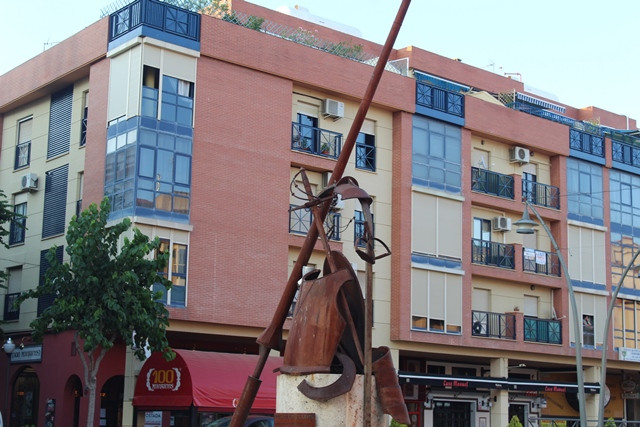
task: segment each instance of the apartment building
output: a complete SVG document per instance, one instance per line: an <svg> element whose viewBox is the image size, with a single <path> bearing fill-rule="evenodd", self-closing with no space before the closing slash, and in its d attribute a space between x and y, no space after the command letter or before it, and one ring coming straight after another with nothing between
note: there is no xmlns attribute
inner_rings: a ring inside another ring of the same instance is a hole
<svg viewBox="0 0 640 427"><path fill-rule="evenodd" d="M7 290L1 290L5 336L18 345L8 360L0 358L5 370L2 412L8 425L39 424L52 409L59 425L81 425L87 410L81 363L71 349L72 334L47 335L41 344L32 341L28 324L53 301L28 301L18 309L11 304L22 290L36 287L47 268L44 254L53 244L64 261L65 229L71 217L89 204L110 197L114 222L126 216L147 235L160 238L171 257L166 273L174 285L162 298L170 312L169 343L178 351L186 394L179 399L161 398L144 388L154 357L142 365L121 344L107 353L98 378L101 402L95 418L106 426L172 422L177 426L201 423L233 410L233 403L213 399L214 388L196 396L197 381L214 386L221 372L242 372L225 378L231 396L238 396L258 350L256 338L270 322L312 219L309 211L295 208L305 203L298 174L303 167L316 194L327 184L382 47L342 32L238 0L231 2L232 13L219 17L197 14L154 0L136 0L0 77L1 124L0 183L26 228L11 226L10 247L1 249L0 268L9 273ZM390 246L392 255L374 264L373 342L391 347L414 426L502 426L514 415L540 426L548 418L577 419L576 344L581 346L588 418L596 418L599 392L607 393L606 418L640 420L637 267L622 275L638 248L640 215L640 160L636 120L593 107L579 109L525 90L524 83L410 46L393 51L345 171L372 197L376 237ZM347 200L330 213L327 223L332 248L344 252L364 282L365 266L355 252L364 219L357 203ZM520 235L515 224L525 213L538 213L550 230ZM599 382L608 306L620 281L608 339L606 385ZM308 266L321 266L325 259L319 244ZM256 412L273 413L276 408L266 402ZM570 274L562 271L555 241ZM161 382L177 387L166 375ZM572 315L572 293L578 315Z"/></svg>

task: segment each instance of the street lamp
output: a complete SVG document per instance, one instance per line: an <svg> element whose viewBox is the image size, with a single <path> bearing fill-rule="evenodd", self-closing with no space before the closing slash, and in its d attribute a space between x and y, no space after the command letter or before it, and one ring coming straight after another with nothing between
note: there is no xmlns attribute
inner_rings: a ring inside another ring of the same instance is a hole
<svg viewBox="0 0 640 427"><path fill-rule="evenodd" d="M582 364L582 345L580 335L580 329L578 321L578 316L576 300L570 276L563 256L550 230L533 205L525 197L524 201L525 207L522 218L514 223L518 228L516 232L520 234L534 234L533 227L539 225L531 219L528 212L529 207L535 215L547 234L555 250L565 278L567 285L572 313L574 320L573 324L574 328L575 342L576 372L578 387L578 399L580 418L580 426L587 427L586 418L584 383L584 376Z"/></svg>
<svg viewBox="0 0 640 427"><path fill-rule="evenodd" d="M5 387L5 400L4 404L5 414L5 425L8 426L10 421L9 416L9 406L8 408L9 400L8 396L9 392L9 385L10 365L11 355L15 349L16 345L15 345L10 337L9 337L3 345L2 347L7 356L6 382Z"/></svg>

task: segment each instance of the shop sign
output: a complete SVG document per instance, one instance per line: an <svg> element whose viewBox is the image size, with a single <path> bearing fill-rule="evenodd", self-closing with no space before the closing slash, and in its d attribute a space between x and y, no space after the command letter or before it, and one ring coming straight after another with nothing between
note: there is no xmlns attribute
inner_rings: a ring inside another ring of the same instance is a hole
<svg viewBox="0 0 640 427"><path fill-rule="evenodd" d="M23 348L16 347L14 351L11 355L11 363L27 363L42 362L42 344L39 345L30 345Z"/></svg>
<svg viewBox="0 0 640 427"><path fill-rule="evenodd" d="M181 373L180 368L175 368L163 369L150 368L147 373L146 380L146 388L151 392L160 390L171 391L176 391L180 389L181 383Z"/></svg>
<svg viewBox="0 0 640 427"><path fill-rule="evenodd" d="M619 347L619 360L629 361L636 362L640 362L640 349Z"/></svg>
<svg viewBox="0 0 640 427"><path fill-rule="evenodd" d="M144 427L158 427L162 426L162 411L147 411L146 413L145 411Z"/></svg>
<svg viewBox="0 0 640 427"><path fill-rule="evenodd" d="M640 393L622 393L621 395L623 399L640 399Z"/></svg>

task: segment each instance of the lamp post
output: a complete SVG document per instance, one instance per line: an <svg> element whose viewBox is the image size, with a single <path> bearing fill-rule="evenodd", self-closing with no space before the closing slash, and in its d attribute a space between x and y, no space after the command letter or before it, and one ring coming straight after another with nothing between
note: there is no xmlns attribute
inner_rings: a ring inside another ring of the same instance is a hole
<svg viewBox="0 0 640 427"><path fill-rule="evenodd" d="M514 223L519 228L515 231L520 234L533 234L534 230L532 227L539 225L530 218L528 211L529 207L535 215L547 234L555 250L565 278L567 285L572 313L574 320L573 324L574 328L576 367L576 372L578 388L578 397L580 420L580 426L587 427L586 416L584 382L584 376L582 362L582 344L580 336L580 329L578 321L578 316L576 300L570 276L563 256L550 230L533 205L525 197L524 201L525 207L522 218Z"/></svg>
<svg viewBox="0 0 640 427"><path fill-rule="evenodd" d="M10 337L9 337L3 345L2 347L7 356L6 382L5 387L5 400L4 404L5 416L5 425L8 426L10 422L9 413L9 388L10 363L11 359L11 355L15 349L16 345L15 345Z"/></svg>

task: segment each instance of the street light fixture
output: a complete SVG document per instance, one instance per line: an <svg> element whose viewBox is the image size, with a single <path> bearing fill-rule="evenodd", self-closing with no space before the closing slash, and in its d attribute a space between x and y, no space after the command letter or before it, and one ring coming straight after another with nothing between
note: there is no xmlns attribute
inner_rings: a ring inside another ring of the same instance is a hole
<svg viewBox="0 0 640 427"><path fill-rule="evenodd" d="M9 400L8 396L9 392L9 383L10 367L11 355L16 347L11 338L9 337L3 345L2 347L7 356L6 382L5 387L5 400L4 404L5 416L5 425L9 426L9 410L8 406Z"/></svg>
<svg viewBox="0 0 640 427"><path fill-rule="evenodd" d="M555 250L565 278L567 285L572 313L574 320L573 324L574 328L576 367L576 372L578 387L578 399L580 419L580 425L584 427L587 426L586 417L584 384L584 376L582 362L582 344L580 336L580 329L578 321L578 314L574 291L567 267L563 256L550 230L533 205L525 198L523 201L525 205L525 209L522 218L513 224L519 228L515 231L520 234L534 234L533 227L539 225L531 219L528 212L529 207L535 215L547 234Z"/></svg>

